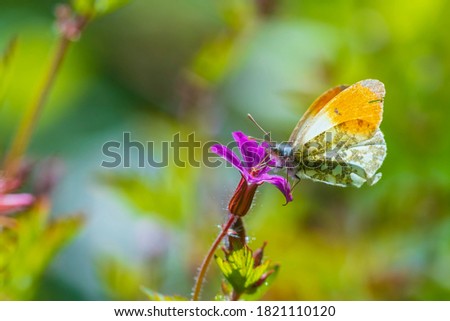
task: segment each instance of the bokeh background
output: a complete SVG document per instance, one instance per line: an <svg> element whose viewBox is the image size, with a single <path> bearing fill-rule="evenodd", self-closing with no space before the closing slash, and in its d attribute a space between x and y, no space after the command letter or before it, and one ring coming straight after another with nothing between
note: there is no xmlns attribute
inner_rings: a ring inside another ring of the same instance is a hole
<svg viewBox="0 0 450 321"><path fill-rule="evenodd" d="M285 140L308 105L326 89L339 84L349 84L371 77L385 83L387 93L382 127L389 151L381 170L384 176L376 186L346 189L302 181L294 192L294 202L283 207L283 196L270 185L260 188L252 212L244 219L252 249L267 241L266 257L282 267L264 298L268 300L450 300L450 148L449 139L450 31L449 0L405 1L192 0L188 1L132 0L128 5L93 22L71 48L32 141L28 156L34 160L56 157L63 162L64 172L52 196L52 217L58 217L81 210L87 219L84 226L73 240L50 260L35 288L16 298L64 300L143 299L141 285L165 294L189 296L197 268L225 218L227 202L239 180L239 174L231 168L178 168L171 162L167 168L138 168L135 150L131 168L102 169L102 144L112 140L121 141L123 132L130 132L133 140L156 142L155 158L161 157L161 141L170 141L178 131L183 138L194 131L198 141L230 142L232 131L240 130L252 136L262 135L245 117L250 112L276 140ZM2 0L0 6L0 48L4 48L13 35L19 38L0 112L0 154L6 152L25 106L32 99L55 45L54 10L57 1ZM210 300L220 291L220 272L213 262L202 297ZM199 149L195 155L199 160L203 155Z"/></svg>

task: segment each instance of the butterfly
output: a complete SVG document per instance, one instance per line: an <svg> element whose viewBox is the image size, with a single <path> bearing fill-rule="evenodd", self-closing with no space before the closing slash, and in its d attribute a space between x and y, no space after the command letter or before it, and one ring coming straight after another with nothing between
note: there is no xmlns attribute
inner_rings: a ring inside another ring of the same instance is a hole
<svg viewBox="0 0 450 321"><path fill-rule="evenodd" d="M365 183L369 185L375 184L381 177L381 173L377 173L386 156L386 145L383 134L379 128L382 118L385 89L383 83L377 80L367 79L358 82L350 86L341 85L328 90L315 100L296 125L288 141L283 143L273 144L270 148L278 167L286 168L290 176L300 180L305 179L337 186L353 186L360 187Z"/></svg>

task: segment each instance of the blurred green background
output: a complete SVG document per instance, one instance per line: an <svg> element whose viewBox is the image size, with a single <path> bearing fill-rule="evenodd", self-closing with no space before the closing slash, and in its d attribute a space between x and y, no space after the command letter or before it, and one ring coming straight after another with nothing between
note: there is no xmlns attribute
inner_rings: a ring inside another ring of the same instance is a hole
<svg viewBox="0 0 450 321"><path fill-rule="evenodd" d="M138 168L135 156L131 168L103 169L102 144L111 140L121 141L122 132L130 132L133 140L156 141L158 159L160 142L169 140L179 131L184 138L193 131L200 141L230 142L232 131L241 130L250 135L260 136L259 131L245 118L249 112L278 140L285 140L308 105L326 89L339 84L351 84L368 77L383 81L387 91L382 129L388 146L388 155L381 169L384 177L373 187L344 189L311 182L301 182L294 192L294 202L283 207L283 196L271 186L260 187L252 212L244 218L251 247L255 248L267 241L266 257L281 265L278 277L263 298L269 300L348 300L353 299L450 300L450 150L448 125L450 93L450 37L449 0L417 1L396 0L392 1L204 0L178 1L152 0L132 0L127 6L92 23L71 49L62 69L28 153L34 159L56 156L63 160L65 172L53 196L53 216L81 210L86 216L86 224L77 237L53 259L32 298L57 300L142 299L141 285L165 294L189 296L198 266L225 218L227 202L239 180L239 174L231 168L178 168L172 164L164 169ZM4 48L12 36L18 36L18 46L8 74L8 85L0 112L0 154L6 151L25 106L32 99L55 45L56 36L53 13L57 1L2 0L0 7L0 48ZM217 266L212 263L202 297L210 300L219 292L221 279Z"/></svg>

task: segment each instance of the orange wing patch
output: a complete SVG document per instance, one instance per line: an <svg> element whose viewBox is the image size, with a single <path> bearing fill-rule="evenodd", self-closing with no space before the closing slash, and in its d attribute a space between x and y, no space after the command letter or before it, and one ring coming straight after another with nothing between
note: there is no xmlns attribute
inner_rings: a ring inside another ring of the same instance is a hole
<svg viewBox="0 0 450 321"><path fill-rule="evenodd" d="M357 120L352 120L344 122L338 125L340 131L348 133L350 135L359 135L359 136L368 138L372 136L375 131L377 130L378 126L372 122L370 122L365 119L355 119Z"/></svg>
<svg viewBox="0 0 450 321"><path fill-rule="evenodd" d="M304 144L320 134L338 125L348 122L347 128L351 134L355 134L361 131L370 133L374 133L381 123L383 108L383 103L385 92L384 85L379 81L370 79L361 81L351 86L340 92L332 98L317 112L311 117L316 109L313 105L307 118L303 117L299 124L301 125L292 140L295 146L299 146Z"/></svg>
<svg viewBox="0 0 450 321"><path fill-rule="evenodd" d="M349 86L341 85L336 87L335 87L328 90L315 100L310 106L301 118L294 129L290 136L289 141L291 142L295 141L298 133L304 126L306 122L320 112L321 109L332 99L348 87Z"/></svg>
<svg viewBox="0 0 450 321"><path fill-rule="evenodd" d="M349 86L342 85L330 89L324 93L312 103L302 118L314 117L328 102L348 87Z"/></svg>
<svg viewBox="0 0 450 321"><path fill-rule="evenodd" d="M324 110L333 124L340 124L349 120L359 119L374 125L374 129L378 127L382 119L382 106L384 95L384 90L380 92L380 90L374 81L363 81L352 86L337 96L334 101L330 102L329 106ZM360 126L349 127L349 130L357 130ZM356 125L359 123L352 122Z"/></svg>

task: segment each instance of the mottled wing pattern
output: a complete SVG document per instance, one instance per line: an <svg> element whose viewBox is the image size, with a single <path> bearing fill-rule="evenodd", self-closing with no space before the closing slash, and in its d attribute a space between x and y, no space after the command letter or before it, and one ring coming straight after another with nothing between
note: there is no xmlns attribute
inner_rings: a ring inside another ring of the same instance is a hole
<svg viewBox="0 0 450 321"><path fill-rule="evenodd" d="M346 186L351 185L359 187L364 183L373 184L382 176L376 173L385 158L386 152L386 146L383 135L378 128L382 118L383 102L385 92L383 84L376 80L363 80L337 94L311 118L302 125L294 141L294 147L295 159L299 165L296 169L296 176L339 186Z"/></svg>
<svg viewBox="0 0 450 321"><path fill-rule="evenodd" d="M306 144L302 155L296 155L296 158L301 160L300 166L296 169L296 176L301 179L309 179L316 181L338 186L347 186L352 185L358 187L367 182L370 185L375 184L381 177L381 173L377 173L386 155L386 146L382 132L378 130L370 137L366 139L361 139L360 135L350 135L344 132L340 131L341 125L321 134Z"/></svg>

